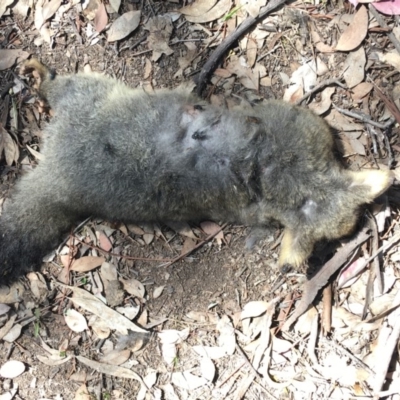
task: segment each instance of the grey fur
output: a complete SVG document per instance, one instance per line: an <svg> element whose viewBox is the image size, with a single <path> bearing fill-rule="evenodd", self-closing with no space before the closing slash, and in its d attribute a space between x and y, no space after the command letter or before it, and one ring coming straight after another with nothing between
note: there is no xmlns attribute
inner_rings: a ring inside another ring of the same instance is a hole
<svg viewBox="0 0 400 400"><path fill-rule="evenodd" d="M387 172L375 171L378 187L371 185L371 176L363 172L359 175L343 170L333 156L331 132L324 121L310 112L281 102L265 102L252 108L241 107L232 111L208 105L185 90L159 91L151 95L139 90L130 89L114 80L95 74L82 74L52 77L45 67L32 63L41 70L42 82L39 92L56 113L44 131L43 159L34 171L21 178L0 219L0 283L7 283L39 264L43 255L57 245L60 239L74 224L90 215L124 222L180 220L191 221L210 219L241 223L261 229L275 220L286 228L280 264L296 267L308 257L316 241L325 238L332 239L350 233L355 225L359 206L372 200L390 185L390 176Z"/></svg>

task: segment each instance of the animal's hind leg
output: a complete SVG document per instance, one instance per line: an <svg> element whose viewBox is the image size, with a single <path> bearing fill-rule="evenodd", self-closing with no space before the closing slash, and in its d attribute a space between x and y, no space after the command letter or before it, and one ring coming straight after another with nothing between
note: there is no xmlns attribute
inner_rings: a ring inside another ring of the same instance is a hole
<svg viewBox="0 0 400 400"><path fill-rule="evenodd" d="M315 243L314 239L303 233L299 233L297 234L288 228L285 228L284 233L281 244L281 248L279 260L279 265L281 269L285 270L293 268L296 269L308 258L312 251Z"/></svg>

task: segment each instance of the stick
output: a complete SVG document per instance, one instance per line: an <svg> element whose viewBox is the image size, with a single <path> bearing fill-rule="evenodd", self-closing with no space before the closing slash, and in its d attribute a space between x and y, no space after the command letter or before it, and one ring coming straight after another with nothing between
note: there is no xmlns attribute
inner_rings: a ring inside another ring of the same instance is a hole
<svg viewBox="0 0 400 400"><path fill-rule="evenodd" d="M240 24L232 34L227 37L222 41L211 55L207 62L206 62L196 80L197 86L197 93L200 97L208 81L210 76L215 70L224 54L232 47L235 42L250 30L253 26L261 21L278 8L285 4L287 0L271 0L266 6L262 8L257 18L249 17Z"/></svg>

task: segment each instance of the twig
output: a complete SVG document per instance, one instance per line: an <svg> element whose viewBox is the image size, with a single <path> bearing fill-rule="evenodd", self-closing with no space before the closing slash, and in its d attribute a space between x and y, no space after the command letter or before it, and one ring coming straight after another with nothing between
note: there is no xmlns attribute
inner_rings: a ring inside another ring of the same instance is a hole
<svg viewBox="0 0 400 400"><path fill-rule="evenodd" d="M199 243L191 249L184 253L176 257L170 261L165 264L160 266L167 267L184 258L190 254L194 251L201 247L206 243L212 239L224 229L227 225L227 223L225 223L215 232Z"/></svg>
<svg viewBox="0 0 400 400"><path fill-rule="evenodd" d="M303 290L303 297L297 305L292 315L283 325L282 330L288 330L293 323L308 309L308 307L314 299L321 288L325 286L332 274L334 273L346 262L357 247L368 239L370 235L366 233L368 229L364 229L359 232L357 236L337 251L335 255L320 269L315 276L305 283L302 288Z"/></svg>
<svg viewBox="0 0 400 400"><path fill-rule="evenodd" d="M400 43L393 33L391 32L391 28L387 25L384 19L375 8L371 3L368 7L370 12L375 18L381 27L390 30L390 33L388 33L388 36L390 40L393 44L398 52L400 53Z"/></svg>
<svg viewBox="0 0 400 400"><path fill-rule="evenodd" d="M366 259L364 263L360 269L361 270L367 266L370 261L371 261L380 254L384 252L394 245L398 242L400 241L400 233L398 233L392 237L386 244L381 246L375 253L367 259Z"/></svg>
<svg viewBox="0 0 400 400"><path fill-rule="evenodd" d="M130 45L126 45L120 49L119 48L119 53L123 52L122 51L127 49L132 50L135 48L140 44L147 39L148 35L146 34L145 34L135 42L134 43Z"/></svg>
<svg viewBox="0 0 400 400"><path fill-rule="evenodd" d="M75 236L74 235L74 239L78 241L80 243L90 248L95 249L107 255L118 257L130 260L143 261L165 262L171 262L174 260L166 259L146 258L134 257L118 254L111 252L109 252L97 246L89 244L79 239Z"/></svg>
<svg viewBox="0 0 400 400"><path fill-rule="evenodd" d="M335 340L330 340L325 337L322 337L322 340L327 344L332 347L333 347L341 353L343 353L353 361L357 366L362 368L366 370L373 375L375 375L375 372L364 362L354 355L348 350L340 344L334 341Z"/></svg>
<svg viewBox="0 0 400 400"><path fill-rule="evenodd" d="M381 391L385 381L389 366L391 360L393 356L393 353L398 343L400 335L400 321L399 317L400 313L398 308L396 314L392 314L394 323L392 326L392 331L385 343L384 350L383 354L379 354L379 367L375 377L375 381L373 387L374 394L373 399L378 400L380 397L378 392ZM399 292L394 299L398 302Z"/></svg>
<svg viewBox="0 0 400 400"><path fill-rule="evenodd" d="M384 93L375 83L371 77L371 76L367 75L367 78L369 82L371 82L374 87L376 93L379 98L381 99L392 114L394 118L395 118L397 123L400 123L400 112L397 106L392 99L388 98Z"/></svg>
<svg viewBox="0 0 400 400"><path fill-rule="evenodd" d="M256 24L260 22L271 13L286 3L288 0L271 0L266 6L261 9L259 15L255 18L249 17L240 24L233 33L224 39L214 51L204 65L197 79L197 94L201 95L208 81L209 77L215 70L225 53L232 47L235 42L245 34Z"/></svg>
<svg viewBox="0 0 400 400"><path fill-rule="evenodd" d="M339 107L332 103L333 106L336 110L345 115L358 119L363 122L371 125L381 129L388 129L394 122L393 120L389 120L389 122L385 124L380 123L372 120L365 115L354 112L349 111Z"/></svg>
<svg viewBox="0 0 400 400"><path fill-rule="evenodd" d="M378 292L380 296L383 290L382 281L380 272L380 268L379 259L376 257L373 261L373 267L369 269L369 274L368 281L366 286L365 299L362 316L362 320L365 320L371 303L373 299L374 283L375 279L377 279ZM379 248L379 244L378 229L375 218L372 214L368 213L368 223L372 231L372 252L376 252Z"/></svg>
<svg viewBox="0 0 400 400"><path fill-rule="evenodd" d="M341 79L333 78L320 83L311 90L305 94L298 100L294 103L299 106L303 101L307 99L313 94L316 92L320 91L322 88L335 84L341 87L346 89L346 86L339 80Z"/></svg>

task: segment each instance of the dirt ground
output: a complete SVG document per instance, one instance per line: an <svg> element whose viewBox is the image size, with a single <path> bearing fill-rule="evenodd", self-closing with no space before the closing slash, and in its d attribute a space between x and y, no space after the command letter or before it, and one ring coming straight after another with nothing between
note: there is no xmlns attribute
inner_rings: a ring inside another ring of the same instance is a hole
<svg viewBox="0 0 400 400"><path fill-rule="evenodd" d="M398 342L395 338L398 278L398 190L394 187L368 210L376 222L368 240L352 258L351 281L339 288L341 278L334 271L329 284L320 280L324 292L309 300L312 306L292 330L281 331L282 323L301 297L305 283L336 251L340 242L319 244L304 270L281 275L277 265L281 234L279 228L249 251L244 244L250 228L225 224L223 220L194 225L139 224L131 226L93 219L78 227L42 267L42 274L31 274L15 287L0 290L0 303L11 297L9 308L0 308L0 369L0 399L211 399L301 399L400 398ZM231 18L216 17L192 22L189 15L177 12L190 1L122 1L116 13L113 2L86 1L83 9L76 1L64 0L50 8L47 2L13 2L0 20L0 74L2 145L0 185L2 202L8 196L21 174L28 173L40 160L41 129L52 117L41 112L29 79L18 72L21 61L31 54L60 74L73 73L87 68L110 75L132 87L173 88L196 77L219 43L248 15L247 5L236 8L229 2L225 17L231 12ZM244 99L273 98L295 102L322 82L321 88L305 100L336 129L335 137L344 164L355 170L362 168L396 168L399 151L399 72L395 64L382 58L397 46L387 34L398 28L398 19L381 15L385 25L375 19L370 7L363 6L368 16L364 36L352 23L356 10L348 2L291 2L256 26L224 56L203 95L212 102L232 104ZM129 330L128 336L98 323L87 299L73 302L67 289L56 284L56 280L83 289L103 300L111 310L120 307L137 311L130 319L146 332ZM134 11L141 11L138 27L117 41L106 41L118 17ZM150 40L151 21L158 16L167 16L173 29L168 39L161 34ZM318 57L316 81L307 88L308 75L294 72ZM355 272L354 260L364 260L386 244L383 254L366 269ZM22 50L14 62L4 68L1 50ZM377 267L382 289L366 293L375 283L370 271ZM123 279L123 291L121 283L104 284L106 271ZM48 10L47 18L38 30L39 3ZM341 114L332 103L341 109L361 113L361 118ZM354 64L364 75L354 86ZM380 358L387 360L388 371L378 369ZM83 322L81 317L89 323L84 330L70 328ZM353 29L352 39L343 38L345 29ZM74 270L68 270L81 257L85 261ZM378 126L365 123L365 118L378 122ZM178 258L196 245L196 251ZM23 363L7 367L9 360ZM340 38L344 51L336 50ZM155 57L156 49L162 48L159 58ZM350 42L360 36L359 45ZM390 351L391 338L396 343Z"/></svg>

